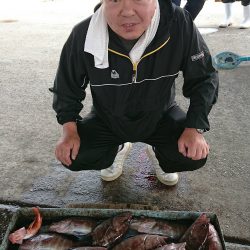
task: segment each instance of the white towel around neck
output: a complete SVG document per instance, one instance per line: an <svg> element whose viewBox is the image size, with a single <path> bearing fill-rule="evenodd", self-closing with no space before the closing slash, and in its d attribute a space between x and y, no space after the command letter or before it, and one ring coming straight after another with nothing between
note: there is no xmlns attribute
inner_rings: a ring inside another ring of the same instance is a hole
<svg viewBox="0 0 250 250"><path fill-rule="evenodd" d="M108 47L109 41L108 26L105 18L103 8L103 4L93 15L91 19L87 33L85 42L84 51L89 53L93 55L96 68L104 69L109 67L108 56ZM137 63L140 59L146 48L150 43L153 39L157 31L159 25L160 19L160 10L158 0L156 0L156 9L150 25L144 33L139 39L134 46L130 52L129 55L133 63Z"/></svg>

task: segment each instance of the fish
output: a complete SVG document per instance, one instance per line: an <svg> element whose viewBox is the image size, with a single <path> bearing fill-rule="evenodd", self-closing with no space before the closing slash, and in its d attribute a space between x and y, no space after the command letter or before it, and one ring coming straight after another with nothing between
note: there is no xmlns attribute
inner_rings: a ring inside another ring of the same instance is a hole
<svg viewBox="0 0 250 250"><path fill-rule="evenodd" d="M132 218L132 214L129 212L125 212L115 216L104 221L95 228L92 233L92 245L95 246L99 246L108 247L113 244L116 240L120 239L127 231L129 227L130 222Z"/></svg>
<svg viewBox="0 0 250 250"><path fill-rule="evenodd" d="M143 234L128 238L123 241L115 246L112 250L150 250L154 249L158 247L164 246L166 243L167 237L163 236L155 235Z"/></svg>
<svg viewBox="0 0 250 250"><path fill-rule="evenodd" d="M188 226L173 222L169 222L162 220L157 220L153 218L134 218L136 219L132 219L130 225L130 229L131 229L135 230L141 233L152 234L167 236L176 241L180 239L184 234L188 228Z"/></svg>
<svg viewBox="0 0 250 250"><path fill-rule="evenodd" d="M199 250L204 248L207 238L208 238L209 226L210 219L207 217L205 213L202 213L194 222L188 229L182 237L181 236L180 242L186 242L186 249L189 250Z"/></svg>
<svg viewBox="0 0 250 250"><path fill-rule="evenodd" d="M90 234L98 223L91 219L90 219L68 218L54 223L50 225L48 230L51 232L61 233L71 235L78 237L79 237Z"/></svg>
<svg viewBox="0 0 250 250"><path fill-rule="evenodd" d="M75 243L73 241L66 238L60 235L52 234L40 234L38 235L25 241L19 248L19 250L67 250L74 247L77 247Z"/></svg>
<svg viewBox="0 0 250 250"><path fill-rule="evenodd" d="M42 223L42 217L38 208L39 207L33 207L32 209L35 215L35 218L33 222L29 225L27 229L24 227L21 228L10 234L8 238L9 238L9 241L13 244L22 244L24 239L28 239L37 234L37 233L41 227Z"/></svg>
<svg viewBox="0 0 250 250"><path fill-rule="evenodd" d="M205 249L208 250L223 250L223 247L219 236L218 233L215 228L210 222L209 224L209 230L208 234L207 241Z"/></svg>
<svg viewBox="0 0 250 250"><path fill-rule="evenodd" d="M154 249L157 250L186 250L185 245L186 247L186 243L184 241L183 243L179 243L175 244L176 243L167 244L161 247Z"/></svg>

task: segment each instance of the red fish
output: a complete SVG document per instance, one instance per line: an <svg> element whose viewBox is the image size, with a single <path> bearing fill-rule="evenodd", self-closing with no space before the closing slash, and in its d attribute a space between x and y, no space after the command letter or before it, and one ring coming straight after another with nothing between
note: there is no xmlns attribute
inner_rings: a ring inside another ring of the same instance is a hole
<svg viewBox="0 0 250 250"><path fill-rule="evenodd" d="M209 250L223 250L222 244L219 236L215 228L212 224L209 224L209 230L206 246L206 248L204 249Z"/></svg>
<svg viewBox="0 0 250 250"><path fill-rule="evenodd" d="M39 210L37 207L33 207L32 209L35 215L35 220L29 225L27 229L24 227L21 228L17 230L9 235L9 240L10 240L12 244L22 244L22 243L24 239L28 239L35 235L39 230L42 224L42 218L40 214Z"/></svg>
<svg viewBox="0 0 250 250"><path fill-rule="evenodd" d="M186 249L189 250L197 250L201 249L204 245L206 241L208 236L209 222L210 221L207 217L205 213L202 213L189 228L182 237L181 236L180 242L186 242Z"/></svg>
<svg viewBox="0 0 250 250"><path fill-rule="evenodd" d="M126 232L128 230L129 224L132 218L132 214L128 212L127 213L123 213L115 216L112 218L106 220L96 227L93 231L92 235L93 241L93 245L96 246L102 246L107 247L111 245L118 239L122 237Z"/></svg>
<svg viewBox="0 0 250 250"><path fill-rule="evenodd" d="M19 248L19 250L66 250L73 248L71 247L76 247L75 243L72 241L63 237L63 236L52 234L40 234L24 242Z"/></svg>
<svg viewBox="0 0 250 250"><path fill-rule="evenodd" d="M73 235L78 237L86 235L92 232L97 223L91 219L84 219L74 218L70 218L68 219L62 220L58 222L53 223L49 228L49 231L52 232L62 233L64 234Z"/></svg>
<svg viewBox="0 0 250 250"><path fill-rule="evenodd" d="M188 226L179 224L174 222L169 222L162 220L157 220L153 218L141 218L137 219L132 219L131 223L130 224L130 228L137 231L141 233L152 234L154 234L166 236L172 238L173 240L177 240L181 238L181 236L185 233L188 228Z"/></svg>
<svg viewBox="0 0 250 250"><path fill-rule="evenodd" d="M185 245L186 247L186 243L184 243L186 242L182 243L174 244L176 243L167 244L159 248L154 249L157 250L186 250Z"/></svg>
<svg viewBox="0 0 250 250"><path fill-rule="evenodd" d="M155 235L141 234L143 235L136 235L138 236L131 237L123 241L114 247L112 250L150 250L154 249L158 247L164 246L166 243L167 237L163 236Z"/></svg>

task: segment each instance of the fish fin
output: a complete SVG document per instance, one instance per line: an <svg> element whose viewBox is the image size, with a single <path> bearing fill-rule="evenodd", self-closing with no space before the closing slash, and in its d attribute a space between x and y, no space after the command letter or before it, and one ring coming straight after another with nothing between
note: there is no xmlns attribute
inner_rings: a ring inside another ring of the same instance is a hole
<svg viewBox="0 0 250 250"><path fill-rule="evenodd" d="M23 227L19 229L9 235L9 239L12 244L22 244L23 242L23 240L26 234L26 230L25 227Z"/></svg>

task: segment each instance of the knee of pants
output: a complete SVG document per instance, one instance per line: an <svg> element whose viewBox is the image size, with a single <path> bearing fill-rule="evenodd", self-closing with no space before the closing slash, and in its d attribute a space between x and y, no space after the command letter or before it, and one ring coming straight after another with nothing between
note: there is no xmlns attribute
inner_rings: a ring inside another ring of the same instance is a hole
<svg viewBox="0 0 250 250"><path fill-rule="evenodd" d="M170 161L168 160L160 163L160 165L163 171L167 173L182 172L189 171L193 171L198 169L204 166L207 160L207 158L199 160L192 160L188 158L184 158L186 159L176 162Z"/></svg>
<svg viewBox="0 0 250 250"><path fill-rule="evenodd" d="M114 149L105 151L92 150L88 150L83 152L79 152L76 159L72 160L72 164L69 166L67 166L63 164L63 166L70 170L75 172L85 170L99 170L110 167L112 164L114 160L117 153L117 150L115 146Z"/></svg>
<svg viewBox="0 0 250 250"><path fill-rule="evenodd" d="M191 171L196 170L202 167L206 164L207 158L199 160L190 160L186 167L189 169L186 171Z"/></svg>
<svg viewBox="0 0 250 250"><path fill-rule="evenodd" d="M73 161L71 165L69 166L67 166L63 164L63 166L67 168L68 170L76 172L86 170L99 170L110 167L112 164L113 163L108 164L110 163L102 162L98 163L94 164L95 163L91 164L85 164L82 162L77 161Z"/></svg>
<svg viewBox="0 0 250 250"><path fill-rule="evenodd" d="M109 165L105 165L105 163L101 164L101 168L100 165L96 164L97 165L93 164L87 164L89 165L79 162L75 161L74 160L70 166L67 166L63 164L62 165L69 170L75 172L77 172L85 170L101 170L101 169L110 167L112 164L112 163Z"/></svg>
<svg viewBox="0 0 250 250"><path fill-rule="evenodd" d="M81 165L75 163L75 162L71 162L73 163L69 166L66 165L62 163L62 165L66 168L71 171L76 172L84 170L85 169L81 167Z"/></svg>

